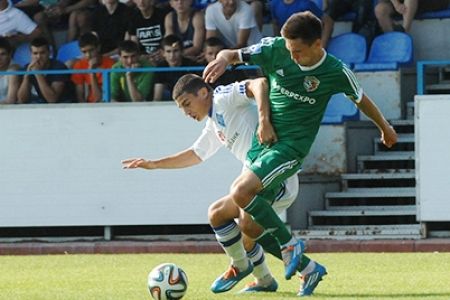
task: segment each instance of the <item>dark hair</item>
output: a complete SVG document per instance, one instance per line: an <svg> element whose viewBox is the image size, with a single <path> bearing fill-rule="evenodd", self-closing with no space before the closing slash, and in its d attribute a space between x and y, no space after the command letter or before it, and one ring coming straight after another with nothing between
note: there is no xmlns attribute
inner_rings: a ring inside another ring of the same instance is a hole
<svg viewBox="0 0 450 300"><path fill-rule="evenodd" d="M0 48L6 50L6 51L10 56L12 53L13 49L11 45L8 40L9 39L3 38L5 37L0 37Z"/></svg>
<svg viewBox="0 0 450 300"><path fill-rule="evenodd" d="M118 46L119 52L120 55L123 52L135 53L139 54L140 52L139 46L136 42L129 40L123 40L125 41L121 41Z"/></svg>
<svg viewBox="0 0 450 300"><path fill-rule="evenodd" d="M216 37L209 37L211 38L206 39L204 43L204 46L207 47L220 47L225 48L225 46L224 42L220 39Z"/></svg>
<svg viewBox="0 0 450 300"><path fill-rule="evenodd" d="M281 30L282 36L287 39L301 39L304 43L311 44L317 40L321 38L322 32L322 21L309 11L292 14L284 24Z"/></svg>
<svg viewBox="0 0 450 300"><path fill-rule="evenodd" d="M172 98L175 100L184 93L193 94L195 95L202 88L207 88L209 92L212 92L212 87L207 83L199 76L194 74L187 74L179 78L173 89L172 94Z"/></svg>
<svg viewBox="0 0 450 300"><path fill-rule="evenodd" d="M100 43L98 36L94 33L92 32L88 32L82 35L81 36L78 41L79 45L80 48L88 46L92 46L97 47L101 44Z"/></svg>
<svg viewBox="0 0 450 300"><path fill-rule="evenodd" d="M30 47L41 47L45 46L50 52L50 47L49 43L47 39L43 37L36 37L38 38L34 38L30 43Z"/></svg>
<svg viewBox="0 0 450 300"><path fill-rule="evenodd" d="M179 45L181 49L183 48L183 44L181 39L177 36L172 34L165 37L161 40L160 47L162 49L164 49L165 46L174 47L175 45Z"/></svg>

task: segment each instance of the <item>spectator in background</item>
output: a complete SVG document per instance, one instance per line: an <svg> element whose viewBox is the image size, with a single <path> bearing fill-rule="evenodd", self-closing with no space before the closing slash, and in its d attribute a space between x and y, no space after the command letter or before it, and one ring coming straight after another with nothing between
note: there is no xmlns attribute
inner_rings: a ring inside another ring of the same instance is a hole
<svg viewBox="0 0 450 300"><path fill-rule="evenodd" d="M93 33L84 33L79 40L79 47L84 56L85 57L75 62L73 69L78 70L109 69L115 64L114 60L107 56L102 56L100 51L101 47L98 37ZM88 102L93 103L102 101L102 73L74 73L71 78L75 86L76 96L78 102Z"/></svg>
<svg viewBox="0 0 450 300"><path fill-rule="evenodd" d="M36 23L33 22L25 13L20 10L16 8L7 0L0 0L0 37L4 37L8 39L9 43L14 46L22 42L28 42L39 36L41 32Z"/></svg>
<svg viewBox="0 0 450 300"><path fill-rule="evenodd" d="M192 0L169 0L170 6L174 9L165 16L165 34L166 36L174 34L180 38L183 44L183 55L192 59L194 59L201 53L205 36L204 12L194 10L192 6Z"/></svg>
<svg viewBox="0 0 450 300"><path fill-rule="evenodd" d="M247 3L252 7L255 17L256 22L258 26L258 29L262 32L264 20L264 0L243 0Z"/></svg>
<svg viewBox="0 0 450 300"><path fill-rule="evenodd" d="M346 14L350 12L355 12L356 16L353 21L352 28L352 32L360 34L366 37L367 41L371 41L375 34L376 25L373 19L373 0L328 0L328 4L326 12L330 16L331 22L331 26L326 27L323 35L327 41L331 38L334 28L334 22Z"/></svg>
<svg viewBox="0 0 450 300"><path fill-rule="evenodd" d="M127 5L122 3L117 0L103 0L102 2L93 13L93 19L92 30L97 33L100 41L101 49L101 53L110 56L118 55L118 44L125 39L125 35L129 25L132 10Z"/></svg>
<svg viewBox="0 0 450 300"><path fill-rule="evenodd" d="M227 48L239 48L255 44L261 39L262 35L256 22L254 13L249 4L242 0L219 0L219 1L210 5L206 9L205 18L206 38L214 37L218 37L223 40Z"/></svg>
<svg viewBox="0 0 450 300"><path fill-rule="evenodd" d="M40 17L41 19L42 14L37 14L41 12L46 8L40 4L46 1L36 0L20 0L16 2L13 2L15 7L21 10L31 19L38 24L43 36L49 41L54 41L53 37L46 23L42 23ZM55 47L54 43L52 43L52 46Z"/></svg>
<svg viewBox="0 0 450 300"><path fill-rule="evenodd" d="M17 99L17 93L20 83L18 75L0 75L0 104L12 104L16 103ZM19 69L19 66L12 63L12 52L13 50L11 45L6 38L0 37L0 71L15 71Z"/></svg>
<svg viewBox="0 0 450 300"><path fill-rule="evenodd" d="M204 48L204 52L205 64L207 64L214 60L220 51L225 48L224 44L220 39L215 37L211 37L205 41ZM241 70L229 70L227 69L223 75L215 82L209 85L215 88L220 85L227 85L234 82L238 81L242 81L250 77L245 71Z"/></svg>
<svg viewBox="0 0 450 300"><path fill-rule="evenodd" d="M144 49L148 59L152 66L155 66L162 61L162 58L159 49L160 43L164 36L164 18L167 13L165 10L155 7L154 0L134 0L138 10L134 12L131 18L129 28L127 32L127 38L138 43Z"/></svg>
<svg viewBox="0 0 450 300"><path fill-rule="evenodd" d="M118 102L133 102L150 100L149 97L152 91L154 74L149 72L132 72L129 71L125 72L113 72L111 75L111 100ZM113 65L113 69L128 69L150 67L149 61L140 58L140 53L138 44L133 41L127 40L121 42L119 45L119 62Z"/></svg>
<svg viewBox="0 0 450 300"><path fill-rule="evenodd" d="M43 74L25 74L18 91L18 103L47 103L68 102L72 102L71 96L74 98L69 74L51 74L47 75ZM48 41L44 37L39 37L30 42L31 52L31 62L24 67L28 71L53 70L67 70L67 67L61 62L54 59L50 59L50 46Z"/></svg>
<svg viewBox="0 0 450 300"><path fill-rule="evenodd" d="M176 35L170 35L163 38L161 45L161 49L164 60L158 67L171 67L192 66L196 66L197 63L187 58L183 57L182 52L183 51L182 42ZM166 100L171 100L171 96L172 90L179 78L190 72L182 71L175 71L173 72L157 72L155 80L154 93L153 97L155 101Z"/></svg>
<svg viewBox="0 0 450 300"><path fill-rule="evenodd" d="M48 28L55 28L59 27L64 28L68 28L67 35L67 41L75 40L80 34L89 31L90 25L90 13L97 3L97 0L41 0L40 3L44 6L44 10L37 13L34 18L41 27ZM53 35L51 35L51 40L48 40L54 49L56 45Z"/></svg>
<svg viewBox="0 0 450 300"><path fill-rule="evenodd" d="M280 36L280 30L283 25L289 17L295 13L299 12L310 11L316 16L321 19L323 26L322 40L322 45L325 49L328 42L330 32L332 32L332 20L327 14L323 13L321 9L313 2L309 0L272 0L271 5L272 20L273 30L275 36Z"/></svg>
<svg viewBox="0 0 450 300"><path fill-rule="evenodd" d="M409 32L414 18L417 13L422 13L428 11L439 10L448 8L449 4L449 0L403 0L405 1L397 0L379 0L375 7L375 15L382 32L389 32L394 31ZM397 17L402 17L402 24L395 24L393 19Z"/></svg>

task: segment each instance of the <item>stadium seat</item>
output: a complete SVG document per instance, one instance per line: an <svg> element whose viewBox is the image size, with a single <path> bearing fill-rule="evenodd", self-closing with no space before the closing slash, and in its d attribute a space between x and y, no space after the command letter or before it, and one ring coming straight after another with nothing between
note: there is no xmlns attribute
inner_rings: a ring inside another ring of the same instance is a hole
<svg viewBox="0 0 450 300"><path fill-rule="evenodd" d="M366 39L361 35L354 33L345 33L334 37L329 41L327 49L328 52L333 55L340 59L350 67L352 68L355 63L362 63L366 60L367 46Z"/></svg>
<svg viewBox="0 0 450 300"><path fill-rule="evenodd" d="M323 118L321 124L340 124L348 120L359 120L359 110L354 103L350 100L342 93L336 94L332 96L328 104Z"/></svg>
<svg viewBox="0 0 450 300"><path fill-rule="evenodd" d="M60 48L59 48L56 59L64 63L70 60L79 58L83 55L79 47L78 42L79 41L74 41L63 44Z"/></svg>
<svg viewBox="0 0 450 300"><path fill-rule="evenodd" d="M319 9L323 10L323 0L312 0L312 2L313 2L317 5Z"/></svg>
<svg viewBox="0 0 450 300"><path fill-rule="evenodd" d="M411 36L402 32L390 32L378 36L373 40L367 61L363 63L359 63L355 64L354 69L356 71L372 71L397 70L401 66L405 66L410 65L413 61L413 42Z"/></svg>
<svg viewBox="0 0 450 300"><path fill-rule="evenodd" d="M13 62L17 64L22 67L23 67L31 61L31 55L30 44L28 43L21 43L16 49L13 56Z"/></svg>

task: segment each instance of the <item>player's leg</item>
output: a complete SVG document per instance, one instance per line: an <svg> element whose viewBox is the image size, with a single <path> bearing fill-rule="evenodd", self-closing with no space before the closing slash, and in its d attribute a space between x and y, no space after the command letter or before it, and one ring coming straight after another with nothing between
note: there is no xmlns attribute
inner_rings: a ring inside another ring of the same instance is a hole
<svg viewBox="0 0 450 300"><path fill-rule="evenodd" d="M327 273L325 267L303 254L301 258L300 264L297 269L300 276L301 283L298 296L307 296L311 295L318 284ZM299 190L299 180L297 174L296 174L286 179L282 184L283 188L281 192L272 204L274 210L278 215L287 210L297 198ZM270 235L264 235L263 239L270 241ZM258 239L256 239L261 243L267 243Z"/></svg>
<svg viewBox="0 0 450 300"><path fill-rule="evenodd" d="M252 273L255 278L253 282L247 284L245 288L240 291L241 293L256 292L274 292L278 289L278 284L269 270L265 257L264 251L260 244L255 243L253 239L244 233L243 238L244 247L247 251L247 255L251 261L254 267L254 269ZM250 215L241 210L241 213L239 219L239 226L247 231L251 235L260 235L264 229L253 221Z"/></svg>
<svg viewBox="0 0 450 300"><path fill-rule="evenodd" d="M279 187L282 182L289 177L297 173L301 162L298 158L297 154L293 149L279 142L270 148L266 148L260 151L256 151L255 158L251 157L253 151L249 151L248 157L252 162L247 170L242 173L233 184L230 195L235 203L242 208L253 217L253 219L267 231L271 232L278 240L282 248L283 261L285 265L285 278L289 279L294 275L299 264L304 250L304 245L302 241L297 241L292 235L285 225L274 211L270 204L266 199L275 199L266 195Z"/></svg>
<svg viewBox="0 0 450 300"><path fill-rule="evenodd" d="M228 270L218 277L211 286L211 290L215 293L225 292L231 289L241 280L253 271L253 266L248 257L243 245L241 230L234 220L234 218L239 216L239 208L233 203L229 197L225 196L211 205L208 211L208 217L212 228L215 233L216 238L224 250L226 254L231 260L231 264Z"/></svg>

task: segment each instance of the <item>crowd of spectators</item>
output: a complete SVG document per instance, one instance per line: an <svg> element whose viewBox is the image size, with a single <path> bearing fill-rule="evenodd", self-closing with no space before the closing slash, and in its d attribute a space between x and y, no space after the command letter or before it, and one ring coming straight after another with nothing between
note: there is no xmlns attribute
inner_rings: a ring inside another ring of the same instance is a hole
<svg viewBox="0 0 450 300"><path fill-rule="evenodd" d="M239 48L256 43L262 38L262 28L264 16L272 20L274 35L279 35L281 26L293 12L309 10L322 19L324 28L322 39L324 48L332 35L334 22L349 13L354 13L352 31L366 36L369 42L377 34L396 30L406 32L410 30L412 21L416 13L447 8L450 0L377 0L322 0L323 7L319 7L316 1L304 0L271 0L270 5L263 0L63 0L0 0L0 72L19 70L19 66L15 65L12 58L14 49L25 42L30 46L31 60L23 69L28 71L51 70L64 70L68 67L75 70L114 69L110 77L111 101L154 101L169 100L174 83L185 72L132 72L132 68L160 67L205 66L222 48ZM71 74L52 74L0 75L0 103L101 102L103 98L102 72ZM54 35L54 29L67 31L66 42L77 40L83 57L65 64L54 59L58 50ZM236 70L230 74L226 73L219 83L224 84L258 74ZM129 69L121 73L115 69Z"/></svg>

